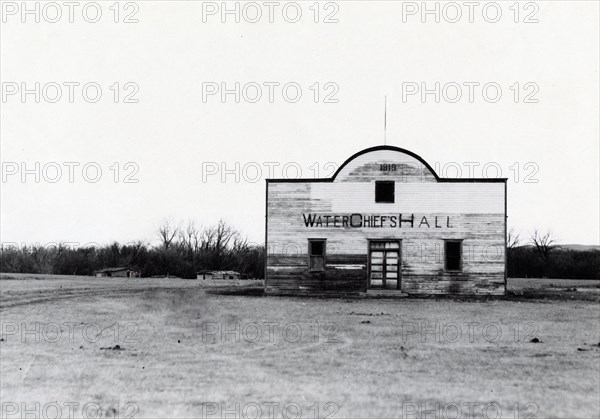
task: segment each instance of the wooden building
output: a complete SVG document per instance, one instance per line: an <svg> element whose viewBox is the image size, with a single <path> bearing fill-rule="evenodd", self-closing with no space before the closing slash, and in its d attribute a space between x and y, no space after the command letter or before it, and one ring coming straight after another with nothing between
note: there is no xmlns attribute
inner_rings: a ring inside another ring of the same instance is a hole
<svg viewBox="0 0 600 419"><path fill-rule="evenodd" d="M197 279L240 279L241 277L240 273L235 271L217 271L203 270L197 272Z"/></svg>
<svg viewBox="0 0 600 419"><path fill-rule="evenodd" d="M95 272L95 277L139 277L141 276L140 272L124 267L115 267L111 268L106 268Z"/></svg>
<svg viewBox="0 0 600 419"><path fill-rule="evenodd" d="M339 294L367 292L371 290L412 294L504 294L506 289L506 178L440 178L428 163L412 152L392 146L379 146L360 151L345 161L331 178L309 179L266 179L266 246L265 293L270 294Z"/></svg>

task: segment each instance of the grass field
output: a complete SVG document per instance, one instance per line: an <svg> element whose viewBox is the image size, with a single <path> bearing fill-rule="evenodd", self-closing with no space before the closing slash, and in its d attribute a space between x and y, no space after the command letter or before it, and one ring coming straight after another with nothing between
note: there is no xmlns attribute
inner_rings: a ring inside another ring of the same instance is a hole
<svg viewBox="0 0 600 419"><path fill-rule="evenodd" d="M197 281L174 279L125 279L5 275L0 281L0 312L2 327L0 346L0 395L3 417L24 417L24 410L37 411L39 417L85 416L152 418L174 417L229 418L329 417L334 418L529 418L600 418L600 295L597 282L514 280L509 285L516 295L486 299L453 298L397 299L319 299L230 295L223 289L203 286Z"/></svg>

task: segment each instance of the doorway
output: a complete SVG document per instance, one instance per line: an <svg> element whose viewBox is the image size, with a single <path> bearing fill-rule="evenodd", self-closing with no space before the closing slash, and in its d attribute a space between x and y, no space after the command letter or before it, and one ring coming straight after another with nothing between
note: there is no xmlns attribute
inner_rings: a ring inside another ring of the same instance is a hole
<svg viewBox="0 0 600 419"><path fill-rule="evenodd" d="M400 264L401 251L400 240L369 240L369 289L382 289L399 290L401 285Z"/></svg>

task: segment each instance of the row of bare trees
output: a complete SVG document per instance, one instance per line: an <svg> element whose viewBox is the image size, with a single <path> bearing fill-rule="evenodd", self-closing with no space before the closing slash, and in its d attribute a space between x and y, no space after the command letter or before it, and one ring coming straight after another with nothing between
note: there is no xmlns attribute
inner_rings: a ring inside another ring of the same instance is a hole
<svg viewBox="0 0 600 419"><path fill-rule="evenodd" d="M239 231L222 220L212 226L198 227L192 220L186 224L165 220L156 231L158 242L154 245L142 242L124 244L114 243L103 246L75 246L59 243L48 246L36 245L24 247L3 246L1 250L0 267L1 272L91 275L96 271L104 268L125 266L138 271L144 276L166 275L187 278L194 278L198 270L234 270L249 278L262 278L264 274L264 246L250 243Z"/></svg>
<svg viewBox="0 0 600 419"><path fill-rule="evenodd" d="M520 233L518 233L513 229L511 229L508 234L507 241L507 246L510 251L520 246L527 245L533 246L536 250L538 254L546 260L548 260L552 251L559 248L559 247L553 233L549 231L543 233L536 229L529 236L529 240L525 243L521 243Z"/></svg>
<svg viewBox="0 0 600 419"><path fill-rule="evenodd" d="M549 231L543 232L536 229L525 240L521 241L521 235L513 230L508 233L507 240L508 277L526 277L588 279L600 279L600 250L575 250L561 247L553 233Z"/></svg>
<svg viewBox="0 0 600 419"><path fill-rule="evenodd" d="M192 276L199 270L235 270L247 276L258 278L263 277L264 261L264 246L251 243L237 230L222 220L215 225L206 227L198 228L195 222L191 221L184 225L180 223L177 224L169 220L165 220L158 228L157 233L160 243L157 249L164 259L164 266L168 273L176 272L187 277Z"/></svg>
<svg viewBox="0 0 600 419"><path fill-rule="evenodd" d="M156 231L157 242L153 245L142 242L124 244L114 243L103 246L70 246L66 244L23 246L2 246L0 253L0 272L92 275L96 271L104 268L123 266L137 270L144 276L166 275L193 278L199 270L234 270L249 278L262 278L264 274L265 249L263 245L252 244L235 228L223 221L211 226L199 227L193 222L181 223L165 220ZM589 278L600 278L600 250L577 251L561 248L552 233L535 230L524 240L512 229L507 238L508 276L513 277Z"/></svg>

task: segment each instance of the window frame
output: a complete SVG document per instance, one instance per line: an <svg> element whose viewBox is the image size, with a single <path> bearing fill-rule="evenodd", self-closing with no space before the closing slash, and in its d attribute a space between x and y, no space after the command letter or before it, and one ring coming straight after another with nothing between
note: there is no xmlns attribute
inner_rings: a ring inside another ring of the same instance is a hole
<svg viewBox="0 0 600 419"><path fill-rule="evenodd" d="M326 263L326 258L327 250L326 252L327 244L327 238L308 238L308 267L310 272L321 272L325 271ZM323 250L322 255L312 255L312 247L314 242L322 242ZM323 261L321 269L313 269L312 259L313 257L318 258L322 258Z"/></svg>
<svg viewBox="0 0 600 419"><path fill-rule="evenodd" d="M454 273L463 271L463 239L444 239L444 270L447 272L454 272ZM449 243L458 243L459 254L458 269L448 269L448 255L447 244Z"/></svg>
<svg viewBox="0 0 600 419"><path fill-rule="evenodd" d="M395 203L395 184L396 182L392 180L376 180L375 183L375 203ZM392 184L392 190L391 201L389 200L378 200L378 185L382 185L384 184L388 185Z"/></svg>

